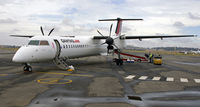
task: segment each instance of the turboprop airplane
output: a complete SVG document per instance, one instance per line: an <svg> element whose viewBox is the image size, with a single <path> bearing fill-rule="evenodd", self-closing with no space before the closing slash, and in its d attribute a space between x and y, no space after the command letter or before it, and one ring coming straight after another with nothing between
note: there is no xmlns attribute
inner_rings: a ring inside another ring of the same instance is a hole
<svg viewBox="0 0 200 107"><path fill-rule="evenodd" d="M48 36L46 36L45 37L42 26L41 28L40 26L41 32L43 36L23 35L12 35L10 36L19 37L30 37L28 45L20 47L13 57L12 61L17 63L21 63L25 65L23 69L25 71L32 72L32 68L29 63L34 63L46 61L53 61L58 67L66 69L72 69L73 67L74 66L69 66L66 62L66 60L73 58L77 58L82 57L99 55L106 52L110 54L110 50L114 50L118 53L118 57L115 61L117 65L121 65L123 64L123 60L120 56L120 52L125 46L125 40L128 39L139 39L139 40L151 38L159 38L164 39L162 38L181 37L193 37L196 35L180 35L158 36L129 36L121 35L122 23L122 21L140 21L144 19L126 19L119 18L115 19L103 19L98 21L117 21L117 25L116 27L115 34L111 35L112 28L112 24L111 23L109 35L105 36L97 30L97 32L101 35L99 36L50 36L54 28L49 32Z"/></svg>

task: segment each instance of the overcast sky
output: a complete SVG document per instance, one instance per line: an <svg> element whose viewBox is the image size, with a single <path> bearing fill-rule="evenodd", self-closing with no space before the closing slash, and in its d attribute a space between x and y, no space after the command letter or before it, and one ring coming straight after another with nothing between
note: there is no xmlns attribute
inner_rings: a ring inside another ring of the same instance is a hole
<svg viewBox="0 0 200 107"><path fill-rule="evenodd" d="M103 34L108 35L110 23L117 24L114 22L98 22L98 19L109 18L143 18L145 21L131 22L123 22L122 34L131 35L159 35L182 34L195 34L200 35L200 0L0 0L0 41L0 45L21 45L26 44L27 39L23 38L17 38L9 37L10 34L18 34L25 35L23 34L34 35L41 35L39 27L43 25L46 35L52 27L56 29L52 34L52 36L67 35L84 36L88 36L99 35L96 31L98 28ZM194 38L189 38L167 39L162 40L158 39L150 39L141 41L137 40L128 41L127 44L135 46L150 47L160 46L165 47L172 46L193 47L200 48L200 40L199 36ZM115 30L113 29L113 35Z"/></svg>

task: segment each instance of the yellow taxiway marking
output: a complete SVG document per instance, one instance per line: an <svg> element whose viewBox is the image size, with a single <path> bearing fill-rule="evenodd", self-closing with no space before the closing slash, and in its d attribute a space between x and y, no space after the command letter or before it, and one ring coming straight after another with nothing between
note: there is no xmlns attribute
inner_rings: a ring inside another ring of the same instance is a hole
<svg viewBox="0 0 200 107"><path fill-rule="evenodd" d="M42 79L38 79L37 81L38 83L47 84L67 84L72 83L72 80L68 79L56 78L46 78ZM63 73L51 72L36 72L39 73L51 74L58 75L72 76L76 76L89 77L93 77L93 75L78 74Z"/></svg>
<svg viewBox="0 0 200 107"><path fill-rule="evenodd" d="M47 84L68 84L72 82L72 80L68 79L54 78L43 78L45 79L41 79L37 80L38 83ZM64 82L59 82L62 81Z"/></svg>
<svg viewBox="0 0 200 107"><path fill-rule="evenodd" d="M40 73L52 74L61 75L72 76L76 76L89 77L93 77L93 75L89 75L81 74L73 74L67 73L63 73L49 72L37 72Z"/></svg>
<svg viewBox="0 0 200 107"><path fill-rule="evenodd" d="M0 74L0 76L8 76L8 74Z"/></svg>

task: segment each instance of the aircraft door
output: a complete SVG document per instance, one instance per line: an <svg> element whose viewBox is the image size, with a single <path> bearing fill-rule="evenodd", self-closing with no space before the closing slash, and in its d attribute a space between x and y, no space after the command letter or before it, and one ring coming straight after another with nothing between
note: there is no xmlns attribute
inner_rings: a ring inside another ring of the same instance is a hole
<svg viewBox="0 0 200 107"><path fill-rule="evenodd" d="M56 45L56 56L54 57L59 58L61 50L61 48L60 44L58 40L54 40L54 41Z"/></svg>

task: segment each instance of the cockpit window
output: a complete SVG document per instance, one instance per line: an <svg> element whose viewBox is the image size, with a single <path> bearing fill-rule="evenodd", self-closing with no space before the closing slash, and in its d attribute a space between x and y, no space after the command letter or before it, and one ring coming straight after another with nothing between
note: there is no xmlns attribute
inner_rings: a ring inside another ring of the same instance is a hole
<svg viewBox="0 0 200 107"><path fill-rule="evenodd" d="M39 45L39 40L32 40L27 44L30 45Z"/></svg>
<svg viewBox="0 0 200 107"><path fill-rule="evenodd" d="M49 45L48 41L42 40L41 42L40 40L40 45Z"/></svg>

